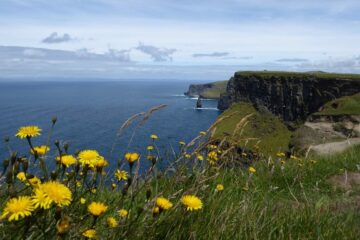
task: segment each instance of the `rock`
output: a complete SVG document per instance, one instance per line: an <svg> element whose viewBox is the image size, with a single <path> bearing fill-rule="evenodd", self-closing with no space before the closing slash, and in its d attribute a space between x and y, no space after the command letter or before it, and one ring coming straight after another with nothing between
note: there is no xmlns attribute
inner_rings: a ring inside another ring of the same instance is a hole
<svg viewBox="0 0 360 240"><path fill-rule="evenodd" d="M237 72L229 81L226 89L226 93L222 94L218 103L218 107L221 111L227 109L232 103L241 102L249 102L253 104L257 107L267 108L271 112L281 118L286 122L290 122L299 120L304 121L309 115L318 111L321 106L334 99L344 96L348 96L360 92L360 75L332 74L320 72L310 73L271 72L270 72L265 71L263 72Z"/></svg>

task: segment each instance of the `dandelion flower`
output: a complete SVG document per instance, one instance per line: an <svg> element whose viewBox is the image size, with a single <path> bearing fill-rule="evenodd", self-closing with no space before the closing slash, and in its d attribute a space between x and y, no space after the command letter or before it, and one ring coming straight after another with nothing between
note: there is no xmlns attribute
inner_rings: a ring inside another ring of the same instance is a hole
<svg viewBox="0 0 360 240"><path fill-rule="evenodd" d="M203 161L204 159L204 157L203 156L199 154L199 156L198 154L196 158L200 161Z"/></svg>
<svg viewBox="0 0 360 240"><path fill-rule="evenodd" d="M40 156L45 155L49 150L50 152L50 148L49 147L45 145L40 145L42 146L35 146L33 150L32 148L30 151L31 154L35 155L35 151L36 153L36 154Z"/></svg>
<svg viewBox="0 0 360 240"><path fill-rule="evenodd" d="M82 165L83 166L88 166L92 168L94 168L96 164L100 158L101 157L97 151L95 150L84 150L80 152L78 156L79 160L79 161Z"/></svg>
<svg viewBox="0 0 360 240"><path fill-rule="evenodd" d="M224 188L223 184L217 184L216 189L216 191L223 191L224 189Z"/></svg>
<svg viewBox="0 0 360 240"><path fill-rule="evenodd" d="M128 215L128 211L125 209L120 209L118 212L119 216L124 218L125 217L129 216Z"/></svg>
<svg viewBox="0 0 360 240"><path fill-rule="evenodd" d="M95 162L95 167L101 169L107 166L108 166L108 161L103 158L105 157L100 156L96 163Z"/></svg>
<svg viewBox="0 0 360 240"><path fill-rule="evenodd" d="M116 174L114 174L118 181L125 180L129 179L128 178L128 173L125 171L117 169L115 173Z"/></svg>
<svg viewBox="0 0 360 240"><path fill-rule="evenodd" d="M64 155L60 157L57 157L57 160L61 162L60 163L64 166L68 167L72 165L76 164L77 161L75 157L71 155Z"/></svg>
<svg viewBox="0 0 360 240"><path fill-rule="evenodd" d="M63 219L56 224L56 226L58 234L62 235L63 234L67 231L68 228L69 230L70 224L70 218L65 216L64 219Z"/></svg>
<svg viewBox="0 0 360 240"><path fill-rule="evenodd" d="M109 227L113 228L117 227L118 223L114 217L108 217L107 219L107 223Z"/></svg>
<svg viewBox="0 0 360 240"><path fill-rule="evenodd" d="M281 158L285 157L285 153L281 152L280 152L276 154L277 156L277 157Z"/></svg>
<svg viewBox="0 0 360 240"><path fill-rule="evenodd" d="M167 199L163 197L158 197L156 200L156 204L160 209L167 210L173 207L173 204Z"/></svg>
<svg viewBox="0 0 360 240"><path fill-rule="evenodd" d="M256 169L254 167L250 166L248 170L251 174L252 174L256 173Z"/></svg>
<svg viewBox="0 0 360 240"><path fill-rule="evenodd" d="M148 160L154 163L156 161L156 157L152 155L148 155L147 158Z"/></svg>
<svg viewBox="0 0 360 240"><path fill-rule="evenodd" d="M153 140L157 140L158 138L158 136L154 134L153 134L149 137Z"/></svg>
<svg viewBox="0 0 360 240"><path fill-rule="evenodd" d="M249 189L249 188L245 186L245 187L242 188L243 191L248 191Z"/></svg>
<svg viewBox="0 0 360 240"><path fill-rule="evenodd" d="M97 233L95 229L90 229L86 230L86 231L82 233L83 236L89 239L93 239L96 238Z"/></svg>
<svg viewBox="0 0 360 240"><path fill-rule="evenodd" d="M154 148L151 144L150 146L147 146L147 150L150 151L154 150Z"/></svg>
<svg viewBox="0 0 360 240"><path fill-rule="evenodd" d="M183 141L179 141L179 145L184 146L186 143Z"/></svg>
<svg viewBox="0 0 360 240"><path fill-rule="evenodd" d="M138 153L126 153L125 156L125 160L129 162L129 163L133 163L138 160L139 160L140 156Z"/></svg>
<svg viewBox="0 0 360 240"><path fill-rule="evenodd" d="M34 191L34 196L32 197L32 201L35 208L38 208L49 209L52 203L52 201L42 189L38 188L37 187Z"/></svg>
<svg viewBox="0 0 360 240"><path fill-rule="evenodd" d="M30 197L26 196L21 196L19 197L10 199L7 203L6 202L5 208L1 217L2 218L8 217L9 222L14 220L17 221L27 216L30 216L32 212L35 208L32 201Z"/></svg>
<svg viewBox="0 0 360 240"><path fill-rule="evenodd" d="M40 186L41 182L41 181L38 177L34 176L34 177L28 179L28 183L29 182L31 186L35 188Z"/></svg>
<svg viewBox="0 0 360 240"><path fill-rule="evenodd" d="M210 151L207 156L208 160L211 161L215 162L218 161L218 155L216 151Z"/></svg>
<svg viewBox="0 0 360 240"><path fill-rule="evenodd" d="M187 208L188 211L199 210L202 208L203 204L201 200L197 197L193 195L186 195L181 198L182 205L183 203Z"/></svg>
<svg viewBox="0 0 360 240"><path fill-rule="evenodd" d="M39 186L39 189L43 191L51 201L55 203L55 204L60 207L65 206L71 205L70 204L72 200L72 194L69 188L63 184L55 181L50 181L44 183Z"/></svg>
<svg viewBox="0 0 360 240"><path fill-rule="evenodd" d="M154 207L152 210L153 214L158 214L160 212L160 208L158 207Z"/></svg>
<svg viewBox="0 0 360 240"><path fill-rule="evenodd" d="M207 133L205 131L201 131L198 133L202 136L205 136Z"/></svg>
<svg viewBox="0 0 360 240"><path fill-rule="evenodd" d="M26 181L26 174L23 172L19 172L16 176L19 180L23 182Z"/></svg>
<svg viewBox="0 0 360 240"><path fill-rule="evenodd" d="M86 203L86 199L84 198L80 198L80 202L81 204L85 204Z"/></svg>
<svg viewBox="0 0 360 240"><path fill-rule="evenodd" d="M40 135L42 130L37 126L26 126L19 128L17 134L15 136L21 139L23 139L29 137L29 138L38 136Z"/></svg>
<svg viewBox="0 0 360 240"><path fill-rule="evenodd" d="M190 159L192 157L190 156L192 155L188 154L183 155L186 157L184 158Z"/></svg>
<svg viewBox="0 0 360 240"><path fill-rule="evenodd" d="M95 216L99 216L106 212L108 208L109 207L104 204L100 202L92 202L92 203L88 205L88 212Z"/></svg>

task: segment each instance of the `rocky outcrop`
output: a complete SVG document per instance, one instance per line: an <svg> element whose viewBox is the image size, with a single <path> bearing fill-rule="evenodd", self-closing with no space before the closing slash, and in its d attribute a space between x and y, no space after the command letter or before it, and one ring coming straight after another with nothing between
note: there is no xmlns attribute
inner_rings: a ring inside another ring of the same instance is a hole
<svg viewBox="0 0 360 240"><path fill-rule="evenodd" d="M237 72L229 81L227 86L226 93L221 95L218 105L219 110L226 110L232 103L244 101L252 103L259 109L264 108L288 122L299 120L305 120L309 115L318 111L321 106L330 101L339 97L352 95L360 92L360 75L331 74L325 73L300 73L278 72Z"/></svg>
<svg viewBox="0 0 360 240"><path fill-rule="evenodd" d="M205 84L191 84L189 87L188 91L183 94L190 97L197 97L201 96L201 95L205 90L210 89L212 88L214 84L212 83L209 83Z"/></svg>

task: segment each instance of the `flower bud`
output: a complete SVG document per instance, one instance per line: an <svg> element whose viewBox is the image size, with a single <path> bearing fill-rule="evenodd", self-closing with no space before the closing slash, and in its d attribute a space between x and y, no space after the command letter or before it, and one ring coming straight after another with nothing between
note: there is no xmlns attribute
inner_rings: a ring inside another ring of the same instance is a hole
<svg viewBox="0 0 360 240"><path fill-rule="evenodd" d="M5 136L7 137L4 137L4 142L7 143L10 141L10 137L9 136Z"/></svg>

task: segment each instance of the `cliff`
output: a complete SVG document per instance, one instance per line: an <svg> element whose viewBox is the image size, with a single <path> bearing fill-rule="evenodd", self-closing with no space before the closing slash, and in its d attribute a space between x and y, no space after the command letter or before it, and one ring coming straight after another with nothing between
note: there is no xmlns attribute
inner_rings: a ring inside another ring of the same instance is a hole
<svg viewBox="0 0 360 240"><path fill-rule="evenodd" d="M229 81L218 81L218 82L203 84L191 84L189 87L188 91L184 93L186 96L193 97L198 97L212 99L219 99L221 94L222 94L226 92L227 82Z"/></svg>
<svg viewBox="0 0 360 240"><path fill-rule="evenodd" d="M360 92L360 75L352 74L333 74L321 72L304 73L292 72L272 72L264 71L262 72L236 72L227 84L226 93L221 94L218 105L219 110L225 110L232 104L238 102L249 102L259 109L266 109L280 117L285 121L305 120L309 115L318 111L325 103L343 96L348 96Z"/></svg>

